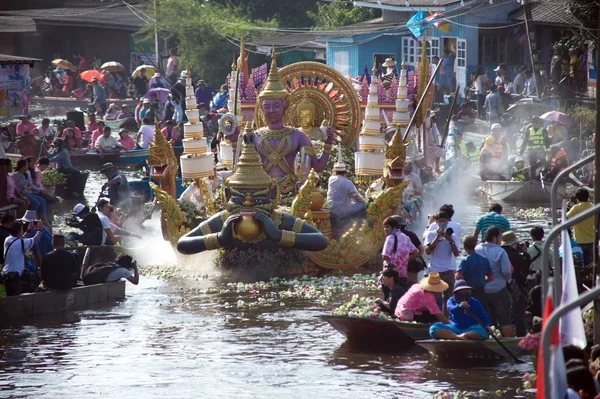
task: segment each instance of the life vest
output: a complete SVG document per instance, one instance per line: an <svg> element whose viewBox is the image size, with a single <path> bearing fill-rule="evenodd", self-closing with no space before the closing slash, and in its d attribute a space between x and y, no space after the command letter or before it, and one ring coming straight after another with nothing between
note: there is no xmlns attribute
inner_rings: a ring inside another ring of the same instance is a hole
<svg viewBox="0 0 600 399"><path fill-rule="evenodd" d="M569 163L568 156L562 147L560 149L555 156L551 159L550 166L550 170L554 170L555 167L560 158L564 158L566 162L567 167ZM561 168L561 170L563 169L565 168Z"/></svg>
<svg viewBox="0 0 600 399"><path fill-rule="evenodd" d="M539 128L536 132L532 126L529 130L529 138L528 143L527 145L529 149L536 149L541 148L541 149L545 148L545 145L543 135L543 128Z"/></svg>
<svg viewBox="0 0 600 399"><path fill-rule="evenodd" d="M521 168L513 167L512 170L512 174L511 181L526 181L526 178L525 173L527 169L526 167Z"/></svg>
<svg viewBox="0 0 600 399"><path fill-rule="evenodd" d="M503 150L502 138L498 138L491 146L492 157L495 159L499 159L503 158L504 153Z"/></svg>
<svg viewBox="0 0 600 399"><path fill-rule="evenodd" d="M479 161L480 155L476 152L478 151L474 151L470 153L468 152L466 147L466 143L462 142L459 145L460 152L463 157L470 160L471 164L475 164Z"/></svg>

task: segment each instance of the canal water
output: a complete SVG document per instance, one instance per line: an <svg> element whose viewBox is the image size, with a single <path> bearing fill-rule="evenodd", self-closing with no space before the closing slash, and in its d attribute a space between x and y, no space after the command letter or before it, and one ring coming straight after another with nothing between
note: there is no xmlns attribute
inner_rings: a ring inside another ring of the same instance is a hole
<svg viewBox="0 0 600 399"><path fill-rule="evenodd" d="M235 306L237 301L255 302L253 293L232 294L215 292L224 284L213 277L216 273L210 254L195 256L177 278L142 277L138 286L127 283L127 298L120 302L88 310L53 316L25 325L7 325L0 328L0 398L128 398L257 398L276 397L321 398L429 398L441 390L493 391L511 389L505 398L516 396L515 389L522 385L522 375L533 370L531 364L521 365L507 362L495 367L470 369L464 364L449 368L437 365L424 350L412 349L402 353L372 352L354 349L346 344L343 336L317 317L328 313L356 293L377 296L377 291L340 291L326 304L316 300L282 299L279 303L247 309ZM472 232L477 218L486 212L489 204L472 193L461 192L455 188L439 195L425 210L426 215L445 203L452 203L456 210L455 220L463 224L463 235ZM168 245L161 239L156 214L141 233L145 237L140 244L150 255L150 264L159 266L173 261L174 257ZM514 229L524 238L533 224L547 225L547 220L519 221L514 218L515 210L507 206L506 212ZM93 171L86 189L86 196L91 206L96 199L102 179ZM62 207L68 210L75 203L64 203ZM424 225L414 229L420 235Z"/></svg>

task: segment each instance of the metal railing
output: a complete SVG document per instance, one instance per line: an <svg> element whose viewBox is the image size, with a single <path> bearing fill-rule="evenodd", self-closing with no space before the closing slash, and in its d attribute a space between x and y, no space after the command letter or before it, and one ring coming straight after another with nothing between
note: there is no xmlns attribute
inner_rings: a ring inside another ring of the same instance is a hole
<svg viewBox="0 0 600 399"><path fill-rule="evenodd" d="M551 187L551 205L552 223L555 227L558 223L557 206L558 198L558 189L560 182L572 172L591 162L593 162L595 158L595 154L592 154L571 165L560 172L555 178ZM552 264L555 276L555 299L560 298L562 289L561 266L559 260L559 252L557 242L553 242L554 246ZM545 286L548 276L543 273L542 276L543 298L544 299L547 292L547 287ZM542 258L543 266L542 271L546 270L547 264L546 259ZM551 240L549 236L544 244L544 246L548 243L557 240Z"/></svg>
<svg viewBox="0 0 600 399"><path fill-rule="evenodd" d="M600 212L600 203L599 203L572 218L567 220L564 222L553 227L542 247L542 281L543 299L544 301L547 294L549 272L548 258L549 252L549 248L553 240L555 240L563 229L568 228L587 218ZM562 287L563 286L557 287L562 280L556 268L554 270L555 281L554 284L554 297L556 303L560 298ZM555 244L555 249L559 248Z"/></svg>
<svg viewBox="0 0 600 399"><path fill-rule="evenodd" d="M551 389L551 382L549 377L550 359L550 339L553 328L559 321L561 317L571 310L593 300L600 295L600 286L596 286L596 287L587 292L570 302L563 304L554 310L547 321L542 334L541 344L542 352L542 371L538 370L538 375L544 376L544 391L546 397L550 397Z"/></svg>

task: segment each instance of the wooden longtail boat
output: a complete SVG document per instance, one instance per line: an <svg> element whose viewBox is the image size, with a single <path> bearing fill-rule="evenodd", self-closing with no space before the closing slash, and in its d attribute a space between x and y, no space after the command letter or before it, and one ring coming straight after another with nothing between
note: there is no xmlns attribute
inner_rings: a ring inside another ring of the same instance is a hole
<svg viewBox="0 0 600 399"><path fill-rule="evenodd" d="M347 340L353 344L364 346L406 347L411 346L418 340L422 340L430 338L429 333L430 324L404 322L370 318L359 318L343 316L322 315L318 317L327 322L335 329L347 338Z"/></svg>
<svg viewBox="0 0 600 399"><path fill-rule="evenodd" d="M53 291L37 293L28 293L15 296L0 298L0 323L26 322L33 320L37 317L56 312L64 311L81 310L93 305L117 300L125 297L125 281L119 281L117 282L100 284L85 286L79 286L67 291Z"/></svg>
<svg viewBox="0 0 600 399"><path fill-rule="evenodd" d="M526 203L550 203L551 191L551 182L546 182L542 188L542 183L535 181L536 182L491 181L482 181L480 185L480 190L494 201L513 202L521 204ZM566 187L564 184L558 186L558 199L561 200L566 197Z"/></svg>
<svg viewBox="0 0 600 399"><path fill-rule="evenodd" d="M474 363L481 365L481 363L492 363L511 359L510 355L492 338L482 341L465 341L443 340L428 340L418 341L417 344L425 349L433 355L435 359L443 363L449 362L455 365L468 365ZM521 338L502 338L501 341L507 349L517 356L524 354L526 351L518 345Z"/></svg>
<svg viewBox="0 0 600 399"><path fill-rule="evenodd" d="M60 107L64 107L73 108L78 107L87 108L90 102L89 99L79 99L71 97L30 97L30 104L35 105ZM135 107L138 101L131 99L113 99L108 102L117 104L119 107L123 104Z"/></svg>
<svg viewBox="0 0 600 399"><path fill-rule="evenodd" d="M143 164L145 160L149 157L149 149L136 149L135 150L125 151L121 151L120 156L118 159L117 164L122 165L133 166L137 166Z"/></svg>

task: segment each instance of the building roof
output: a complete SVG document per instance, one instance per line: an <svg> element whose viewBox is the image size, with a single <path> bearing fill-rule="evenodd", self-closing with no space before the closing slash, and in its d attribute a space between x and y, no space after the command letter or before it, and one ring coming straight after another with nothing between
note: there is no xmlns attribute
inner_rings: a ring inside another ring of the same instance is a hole
<svg viewBox="0 0 600 399"><path fill-rule="evenodd" d="M35 58L28 57L24 57L16 56L12 55L0 54L0 64L31 64L35 62L39 62L43 60Z"/></svg>
<svg viewBox="0 0 600 399"><path fill-rule="evenodd" d="M317 33L306 33L284 34L283 33L277 36L265 38L251 38L248 42L248 44L259 46L269 46L273 45L278 48L287 49L310 50L321 50L326 48L325 42L324 42L317 39Z"/></svg>
<svg viewBox="0 0 600 399"><path fill-rule="evenodd" d="M25 17L9 16L0 16L0 33L17 33L36 32L36 25L33 19Z"/></svg>
<svg viewBox="0 0 600 399"><path fill-rule="evenodd" d="M54 25L67 26L88 27L92 24L103 28L114 29L123 29L132 31L136 31L142 26L146 24L140 13L131 9L125 5L118 4L102 7L73 7L42 9L35 9L8 11L1 11L0 15L33 19L37 25Z"/></svg>
<svg viewBox="0 0 600 399"><path fill-rule="evenodd" d="M565 26L573 25L577 26L581 25L568 10L568 7L565 0L537 0L531 4L532 19L534 24ZM523 7L520 7L508 14L509 19L522 21L525 20Z"/></svg>
<svg viewBox="0 0 600 399"><path fill-rule="evenodd" d="M403 22L384 22L383 17L380 17L358 23L337 28L332 31L316 32L320 38L350 37L360 35L378 33L385 31L392 31L402 29L406 29Z"/></svg>
<svg viewBox="0 0 600 399"><path fill-rule="evenodd" d="M406 7L407 0L355 0L353 2L355 6L359 6L376 8L387 9L400 9L408 11L418 11L419 9L430 8L439 10L447 6L460 3L460 0L408 0L409 5Z"/></svg>

